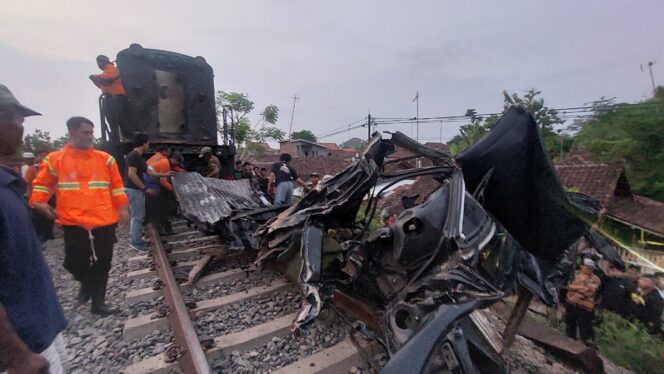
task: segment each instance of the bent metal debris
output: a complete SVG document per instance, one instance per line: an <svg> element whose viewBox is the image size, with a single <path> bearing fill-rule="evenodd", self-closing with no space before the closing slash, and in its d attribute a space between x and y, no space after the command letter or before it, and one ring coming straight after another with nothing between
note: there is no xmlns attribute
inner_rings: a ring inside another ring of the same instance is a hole
<svg viewBox="0 0 664 374"><path fill-rule="evenodd" d="M376 132L362 156L337 175L321 182L297 203L284 209L273 208L247 181L219 181L188 173L174 177L174 187L184 216L222 234L229 248L257 250L257 267L280 266L301 286L303 304L291 326L292 330L306 334L309 324L327 307L339 313L353 331L380 346L389 354L389 360L382 369L383 373L426 372L508 372L508 364L470 316L473 311L487 307L510 295L531 295L552 306L557 300L555 283L560 260L567 249L588 232L600 208L598 202L590 198L565 192L558 179L533 117L520 108L513 107L507 111L487 136L456 158L447 153L430 149L397 131L387 140ZM419 176L430 176L440 185L419 204L402 211L393 223L377 229L370 229L370 223L375 216L381 191L375 188L379 182L382 189ZM385 172L384 161L398 146L430 161L431 166ZM586 367L593 372L594 357Z"/></svg>

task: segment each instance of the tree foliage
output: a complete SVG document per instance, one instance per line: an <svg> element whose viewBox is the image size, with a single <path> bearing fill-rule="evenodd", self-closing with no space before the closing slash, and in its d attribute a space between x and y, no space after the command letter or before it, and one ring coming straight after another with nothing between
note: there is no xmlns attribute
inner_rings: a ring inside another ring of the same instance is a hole
<svg viewBox="0 0 664 374"><path fill-rule="evenodd" d="M571 145L571 141L564 142L565 133L556 133L554 126L564 122L558 115L557 111L547 106L544 100L541 96L541 91L531 88L525 92L522 96L516 93L509 94L503 90L504 103L503 101L503 111L505 111L514 105L523 107L524 109L532 114L539 127L542 134L545 145L551 154L556 154L560 146L560 141L563 137L563 148L568 150ZM495 114L484 118L478 115L476 109L468 109L465 114L468 119L468 123L460 127L460 133L451 139L448 143L452 154L456 154L464 150L479 140L490 130L495 126L500 116Z"/></svg>
<svg viewBox="0 0 664 374"><path fill-rule="evenodd" d="M216 93L217 115L221 116L224 110L226 110L230 119L232 125L238 125L243 118L254 109L254 102L249 99L247 93L227 92L221 90Z"/></svg>
<svg viewBox="0 0 664 374"><path fill-rule="evenodd" d="M277 122L279 114L279 109L277 106L273 105L269 105L261 112L261 116L263 121L273 125Z"/></svg>
<svg viewBox="0 0 664 374"><path fill-rule="evenodd" d="M27 152L31 152L36 154L42 152L49 152L58 149L54 145L49 132L36 129L34 133L26 135L23 140L23 150Z"/></svg>
<svg viewBox="0 0 664 374"><path fill-rule="evenodd" d="M522 106L533 115L541 131L545 145L554 159L566 152L574 145L582 147L590 151L598 162L624 164L632 190L637 193L664 201L664 87L659 87L654 97L637 104L615 103L613 99L601 98L593 102L590 114L579 118L567 126L565 132L559 125L564 123L556 110L548 107L541 95L541 91L532 88L522 95L504 93L504 110L515 104ZM470 108L466 113L467 123L461 126L458 134L448 142L452 154L457 154L481 139L495 124L500 116L495 115L484 119L474 110Z"/></svg>
<svg viewBox="0 0 664 374"><path fill-rule="evenodd" d="M541 96L542 92L534 88L531 88L524 93L522 97L515 93L509 94L505 91L503 91L504 98L504 111L513 105L521 106L527 111L532 114L544 136L554 133L554 125L563 123L564 122L558 115L558 111L545 105L545 101Z"/></svg>
<svg viewBox="0 0 664 374"><path fill-rule="evenodd" d="M265 142L271 139L278 141L282 141L286 137L286 133L278 127L274 126L266 126L254 132L254 139L259 142Z"/></svg>
<svg viewBox="0 0 664 374"><path fill-rule="evenodd" d="M291 139L298 139L305 140L313 142L316 142L317 140L316 136L309 130L304 130L296 131L291 133Z"/></svg>
<svg viewBox="0 0 664 374"><path fill-rule="evenodd" d="M35 129L34 133L25 135L23 141L21 152L31 152L35 154L43 152L50 152L62 149L69 141L69 135L67 134L53 140L49 132L38 129ZM95 138L92 145L96 148L103 143L102 142L101 138Z"/></svg>
<svg viewBox="0 0 664 374"><path fill-rule="evenodd" d="M608 163L620 163L625 166L628 179L633 190L638 193L660 200L664 200L664 87L659 87L654 97L638 104L616 104L611 100L602 99L593 104L593 112L589 119L575 124L579 130L575 140L577 145L589 150L598 161Z"/></svg>
<svg viewBox="0 0 664 374"><path fill-rule="evenodd" d="M255 108L255 103L250 99L247 93L227 92L219 90L216 95L217 113L218 117L222 116L224 111L226 111L231 127L232 135L239 146L245 144L245 150L248 142L264 142L270 140L282 140L285 136L285 132L275 126L264 126L265 122L273 125L277 122L279 114L279 108L274 105L269 105L260 113L261 117L253 128L247 115ZM259 129L257 130L258 125L264 125ZM223 124L223 119L218 122ZM219 129L220 132L224 130Z"/></svg>

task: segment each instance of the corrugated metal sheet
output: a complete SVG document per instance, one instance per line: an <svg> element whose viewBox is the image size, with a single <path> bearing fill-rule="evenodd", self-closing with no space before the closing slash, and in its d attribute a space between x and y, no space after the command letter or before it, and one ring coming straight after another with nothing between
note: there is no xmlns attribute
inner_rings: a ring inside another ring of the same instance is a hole
<svg viewBox="0 0 664 374"><path fill-rule="evenodd" d="M252 190L249 179L235 180L224 180L204 177L197 173L191 172L174 174L173 179L174 191L179 202L182 214L186 217L199 222L213 224L224 218L231 216L233 212L257 209L271 206L267 201L262 201L261 197Z"/></svg>

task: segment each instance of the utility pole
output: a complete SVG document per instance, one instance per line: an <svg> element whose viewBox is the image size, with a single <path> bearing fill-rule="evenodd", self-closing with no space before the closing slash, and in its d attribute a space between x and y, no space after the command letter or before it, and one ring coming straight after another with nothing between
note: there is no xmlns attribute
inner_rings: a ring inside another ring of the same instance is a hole
<svg viewBox="0 0 664 374"><path fill-rule="evenodd" d="M296 102L300 98L295 94L293 97L293 104L291 117L289 130L288 139L291 140L292 127L293 123L294 114Z"/></svg>
<svg viewBox="0 0 664 374"><path fill-rule="evenodd" d="M442 145L442 134L443 122L444 121L440 120L440 139L439 141Z"/></svg>
<svg viewBox="0 0 664 374"><path fill-rule="evenodd" d="M367 119L367 125L368 133L367 142L370 142L371 140L371 124L372 118L371 120L371 115L369 112Z"/></svg>
<svg viewBox="0 0 664 374"><path fill-rule="evenodd" d="M653 90L653 97L656 93L656 87L653 74L652 67L656 62L656 60L652 61L647 62L647 66L649 70L651 81L652 86ZM643 66L644 65L641 65L641 69L642 73L644 71Z"/></svg>
<svg viewBox="0 0 664 374"><path fill-rule="evenodd" d="M419 143L419 93L417 90L416 93L414 100L413 98L413 101L416 102L416 139Z"/></svg>

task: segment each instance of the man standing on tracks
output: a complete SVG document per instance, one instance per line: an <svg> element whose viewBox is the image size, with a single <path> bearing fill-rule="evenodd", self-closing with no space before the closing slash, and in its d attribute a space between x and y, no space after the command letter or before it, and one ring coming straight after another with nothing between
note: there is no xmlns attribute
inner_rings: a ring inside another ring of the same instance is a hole
<svg viewBox="0 0 664 374"><path fill-rule="evenodd" d="M171 211L170 207L174 199L173 192L173 187L166 177L159 177L159 188L158 193L146 196L146 203L147 221L157 225L163 235L172 235L173 233L168 217ZM168 147L162 145L157 148L155 154L147 160L148 170L167 175L171 175L171 166L169 160L171 153Z"/></svg>
<svg viewBox="0 0 664 374"><path fill-rule="evenodd" d="M274 206L291 205L293 197L294 182L296 182L306 190L308 189L304 181L299 177L295 169L291 166L289 164L292 158L288 153L280 154L280 161L273 163L271 167L270 185L274 184L276 190L274 200Z"/></svg>
<svg viewBox="0 0 664 374"><path fill-rule="evenodd" d="M63 150L50 153L43 161L38 174L33 183L33 192L30 199L30 204L41 213L63 225L65 250L64 267L81 283L77 300L81 304L92 299L92 313L105 316L118 312L105 304L105 297L112 256L113 246L116 241L116 224L121 219L128 221L128 202L115 158L107 153L93 149L94 126L91 121L83 117L72 117L67 122L70 140ZM56 194L57 202L55 210L47 203L52 192Z"/></svg>
<svg viewBox="0 0 664 374"><path fill-rule="evenodd" d="M89 79L102 91L102 95L106 95L105 105L107 105L105 114L111 128L111 135L115 141L119 141L119 129L122 129L124 124L124 110L126 98L126 94L118 68L113 64L107 56L99 55L96 59L97 65L103 72L97 75L90 75Z"/></svg>
<svg viewBox="0 0 664 374"><path fill-rule="evenodd" d="M24 197L26 184L19 174L4 165L0 167L0 372L19 373L38 373L46 371L55 374L63 373L61 349L64 345L60 334L66 327L67 322L58 300L49 269L41 253L41 247L31 223L31 212ZM40 114L20 104L6 86L0 84L0 157L14 157L22 142L23 128L22 123L26 117Z"/></svg>
<svg viewBox="0 0 664 374"><path fill-rule="evenodd" d="M133 249L141 252L147 250L146 245L143 239L143 223L146 213L146 194L148 189L145 184L144 175L152 176L156 177L169 176L171 173L157 173L149 169L146 161L142 156L150 149L149 137L144 133L139 132L134 135L133 143L134 149L126 155L127 175L127 179L124 185L129 204L131 210L130 231L130 245Z"/></svg>
<svg viewBox="0 0 664 374"><path fill-rule="evenodd" d="M219 178L220 173L221 169L221 165L219 160L214 154L213 156L212 148L207 146L202 148L200 153L199 158L203 158L207 163L207 171L205 176L209 178Z"/></svg>

